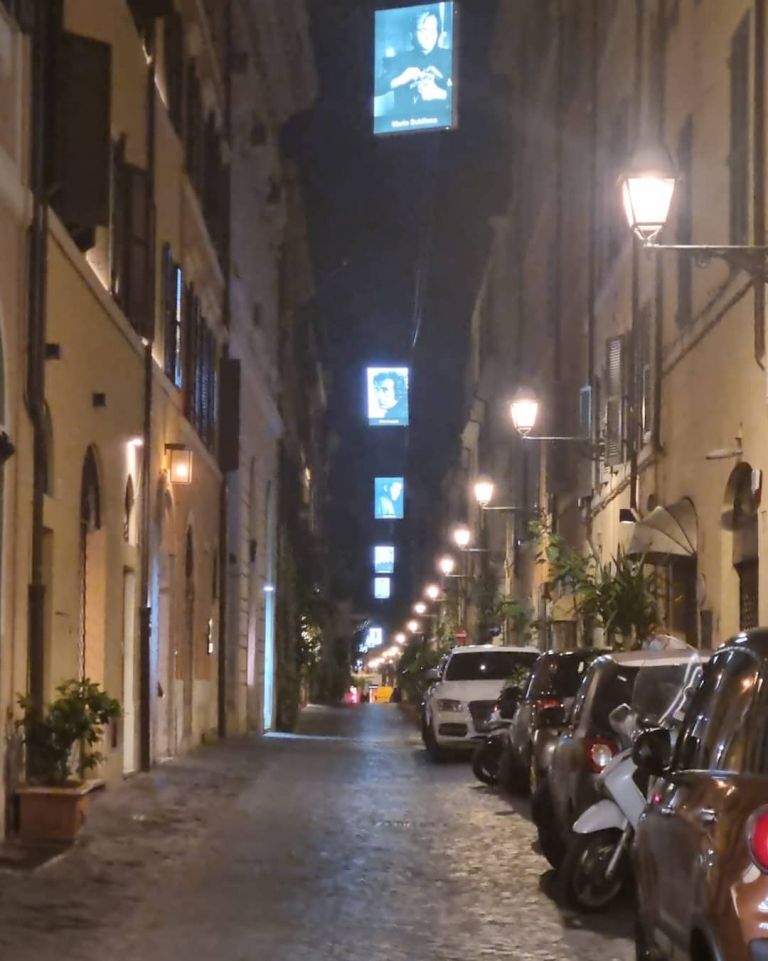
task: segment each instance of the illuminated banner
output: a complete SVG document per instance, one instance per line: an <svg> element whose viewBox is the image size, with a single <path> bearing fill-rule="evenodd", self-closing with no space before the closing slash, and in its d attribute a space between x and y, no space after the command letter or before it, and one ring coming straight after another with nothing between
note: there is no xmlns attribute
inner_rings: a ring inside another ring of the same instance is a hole
<svg viewBox="0 0 768 961"><path fill-rule="evenodd" d="M407 426L409 422L409 367L370 367L366 370L368 419L371 426Z"/></svg>
<svg viewBox="0 0 768 961"><path fill-rule="evenodd" d="M391 595L391 578L387 577L376 577L374 580L374 597L377 599L389 599Z"/></svg>
<svg viewBox="0 0 768 961"><path fill-rule="evenodd" d="M454 54L455 2L420 3L402 8L377 11L375 17L375 84L373 110L375 135L450 128L455 126L456 90L454 82L455 61Z"/></svg>
<svg viewBox="0 0 768 961"><path fill-rule="evenodd" d="M390 574L394 573L395 554L395 546L387 545L374 546L374 574Z"/></svg>
<svg viewBox="0 0 768 961"><path fill-rule="evenodd" d="M404 519L404 480L401 476L391 478L374 478L374 515L376 519Z"/></svg>

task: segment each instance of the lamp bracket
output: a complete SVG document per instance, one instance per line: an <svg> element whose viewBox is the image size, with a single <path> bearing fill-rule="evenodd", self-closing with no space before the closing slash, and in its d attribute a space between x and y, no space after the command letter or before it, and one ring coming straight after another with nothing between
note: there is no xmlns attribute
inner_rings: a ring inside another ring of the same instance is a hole
<svg viewBox="0 0 768 961"><path fill-rule="evenodd" d="M768 280L768 246L742 245L687 245L657 244L651 240L644 243L644 249L652 251L671 251L690 254L698 267L706 267L715 259L722 260L733 268L746 271L755 278Z"/></svg>

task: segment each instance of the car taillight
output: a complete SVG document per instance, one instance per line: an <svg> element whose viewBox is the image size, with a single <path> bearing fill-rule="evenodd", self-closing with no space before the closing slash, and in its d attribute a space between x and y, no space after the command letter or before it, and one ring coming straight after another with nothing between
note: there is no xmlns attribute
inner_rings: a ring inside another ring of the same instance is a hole
<svg viewBox="0 0 768 961"><path fill-rule="evenodd" d="M584 739L584 749L587 766L591 773L600 774L610 761L616 752L616 746L611 740L599 737L593 737Z"/></svg>
<svg viewBox="0 0 768 961"><path fill-rule="evenodd" d="M552 708L558 708L562 707L562 702L556 698L541 698L536 701L536 706L539 711L541 711Z"/></svg>
<svg viewBox="0 0 768 961"><path fill-rule="evenodd" d="M749 835L749 840L752 857L756 864L763 872L768 873L768 810L763 810L752 818Z"/></svg>

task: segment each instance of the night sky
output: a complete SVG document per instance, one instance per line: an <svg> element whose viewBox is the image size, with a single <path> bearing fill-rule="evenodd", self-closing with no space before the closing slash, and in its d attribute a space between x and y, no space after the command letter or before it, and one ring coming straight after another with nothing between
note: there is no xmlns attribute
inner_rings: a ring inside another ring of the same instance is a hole
<svg viewBox="0 0 768 961"><path fill-rule="evenodd" d="M320 80L320 102L290 129L285 144L301 165L318 293L313 309L321 332L330 388L331 476L327 523L334 595L353 597L358 611L367 611L393 628L399 625L423 579L433 575L433 554L441 547L436 519L440 480L458 454L463 415L462 384L469 322L490 239L489 216L504 210L509 156L498 132L500 93L490 73L490 48L496 0L469 0L460 7L459 131L410 134L374 139L372 132L373 11L378 7L405 5L356 0L309 0ZM364 413L364 367L379 362L402 362L412 367L411 428L369 428ZM405 522L373 521L373 476L384 476L405 475L407 490ZM372 546L392 538L398 550L392 602L372 600Z"/></svg>

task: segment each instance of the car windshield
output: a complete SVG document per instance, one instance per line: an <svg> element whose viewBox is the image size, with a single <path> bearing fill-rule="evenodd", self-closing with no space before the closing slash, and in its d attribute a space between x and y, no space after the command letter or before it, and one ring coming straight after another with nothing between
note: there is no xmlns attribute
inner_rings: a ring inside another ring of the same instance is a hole
<svg viewBox="0 0 768 961"><path fill-rule="evenodd" d="M471 652L454 654L449 661L444 679L448 681L492 680L502 681L508 679L514 683L516 675L520 676L519 687L523 686L533 663L538 655L534 652L529 653L492 650L485 652Z"/></svg>
<svg viewBox="0 0 768 961"><path fill-rule="evenodd" d="M638 718L652 724L657 723L674 702L686 680L690 668L689 661L680 664L650 665L645 666L639 671L633 691L631 705Z"/></svg>
<svg viewBox="0 0 768 961"><path fill-rule="evenodd" d="M590 659L579 653L569 653L560 655L544 655L538 659L526 696L527 700L534 700L547 696L554 696L562 700L574 696L590 663Z"/></svg>

